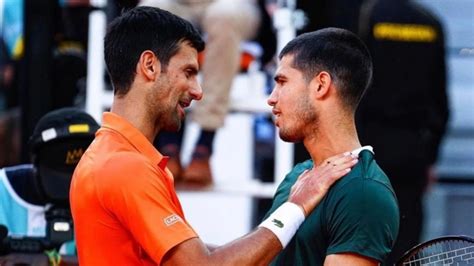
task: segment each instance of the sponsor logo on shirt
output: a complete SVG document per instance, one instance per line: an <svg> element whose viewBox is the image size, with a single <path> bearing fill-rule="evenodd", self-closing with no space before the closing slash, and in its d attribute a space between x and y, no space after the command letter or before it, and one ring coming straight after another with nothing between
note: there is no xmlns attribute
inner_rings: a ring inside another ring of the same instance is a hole
<svg viewBox="0 0 474 266"><path fill-rule="evenodd" d="M177 216L179 215L173 214L169 216L165 218L164 217L164 222L166 226L170 226L176 223L181 221L181 217Z"/></svg>

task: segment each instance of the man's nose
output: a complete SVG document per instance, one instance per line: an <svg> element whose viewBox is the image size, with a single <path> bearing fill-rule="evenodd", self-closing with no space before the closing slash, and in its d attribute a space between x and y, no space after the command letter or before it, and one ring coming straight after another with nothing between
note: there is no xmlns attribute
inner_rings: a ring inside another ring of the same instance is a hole
<svg viewBox="0 0 474 266"><path fill-rule="evenodd" d="M193 98L193 99L197 100L201 100L203 95L203 92L200 84L198 83L200 82L195 82L195 84L193 84L190 90L190 93Z"/></svg>
<svg viewBox="0 0 474 266"><path fill-rule="evenodd" d="M267 104L271 106L274 106L276 104L277 100L277 93L276 89L273 89L271 94L270 94L268 99L267 100Z"/></svg>

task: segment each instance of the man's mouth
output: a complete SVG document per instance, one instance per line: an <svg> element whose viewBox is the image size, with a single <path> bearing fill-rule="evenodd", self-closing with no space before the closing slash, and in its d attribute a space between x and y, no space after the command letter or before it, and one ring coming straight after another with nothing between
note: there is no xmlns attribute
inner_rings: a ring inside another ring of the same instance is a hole
<svg viewBox="0 0 474 266"><path fill-rule="evenodd" d="M276 117L280 116L281 112L279 110L273 109L272 108L272 112L275 117Z"/></svg>
<svg viewBox="0 0 474 266"><path fill-rule="evenodd" d="M192 101L179 101L179 104L183 109L189 107L191 102Z"/></svg>
<svg viewBox="0 0 474 266"><path fill-rule="evenodd" d="M279 126L278 121L279 116L280 118L281 112L279 110L273 109L272 108L273 120L273 121L277 127Z"/></svg>

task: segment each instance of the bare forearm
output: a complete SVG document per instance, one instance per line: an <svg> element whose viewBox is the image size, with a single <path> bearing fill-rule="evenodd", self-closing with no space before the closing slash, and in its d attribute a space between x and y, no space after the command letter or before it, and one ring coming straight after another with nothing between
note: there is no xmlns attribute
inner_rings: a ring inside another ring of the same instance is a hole
<svg viewBox="0 0 474 266"><path fill-rule="evenodd" d="M280 252L282 248L281 244L275 235L269 230L265 228L259 228L251 233L216 249L214 252L211 252L210 256L216 259L217 264L224 265L268 265L276 255Z"/></svg>
<svg viewBox="0 0 474 266"><path fill-rule="evenodd" d="M182 242L166 253L161 262L164 265L267 265L282 250L283 246L287 245L306 216L320 201L324 196L331 185L338 179L349 172L350 168L357 162L349 152L341 155L333 156L320 166L304 172L293 186L287 203L283 204L276 210L253 232L214 250L209 250L203 242L197 237Z"/></svg>
<svg viewBox="0 0 474 266"><path fill-rule="evenodd" d="M327 256L324 262L324 266L336 266L341 265L362 266L376 266L381 264L377 261L377 260L354 253L341 253L339 254L332 254Z"/></svg>
<svg viewBox="0 0 474 266"><path fill-rule="evenodd" d="M162 265L251 265L268 265L282 248L278 238L269 230L265 228L259 228L249 234L211 251L206 246L199 238L190 239L184 242L166 254L162 261Z"/></svg>

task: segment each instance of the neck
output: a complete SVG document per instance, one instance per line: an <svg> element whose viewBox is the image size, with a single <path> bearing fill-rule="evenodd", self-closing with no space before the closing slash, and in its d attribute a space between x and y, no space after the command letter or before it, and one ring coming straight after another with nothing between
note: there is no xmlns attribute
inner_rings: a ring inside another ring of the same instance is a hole
<svg viewBox="0 0 474 266"><path fill-rule="evenodd" d="M315 165L319 165L323 161L329 157L356 149L362 147L358 138L353 115L349 116L344 116L337 119L326 120L326 122L320 121L317 132L312 136L304 140L304 144L310 155Z"/></svg>
<svg viewBox="0 0 474 266"><path fill-rule="evenodd" d="M114 96L114 101L112 105L111 112L116 114L127 120L130 123L136 128L151 142L152 144L159 130L156 126L156 124L149 115L149 112L147 112L145 106L144 101L136 98L130 92L124 96Z"/></svg>

